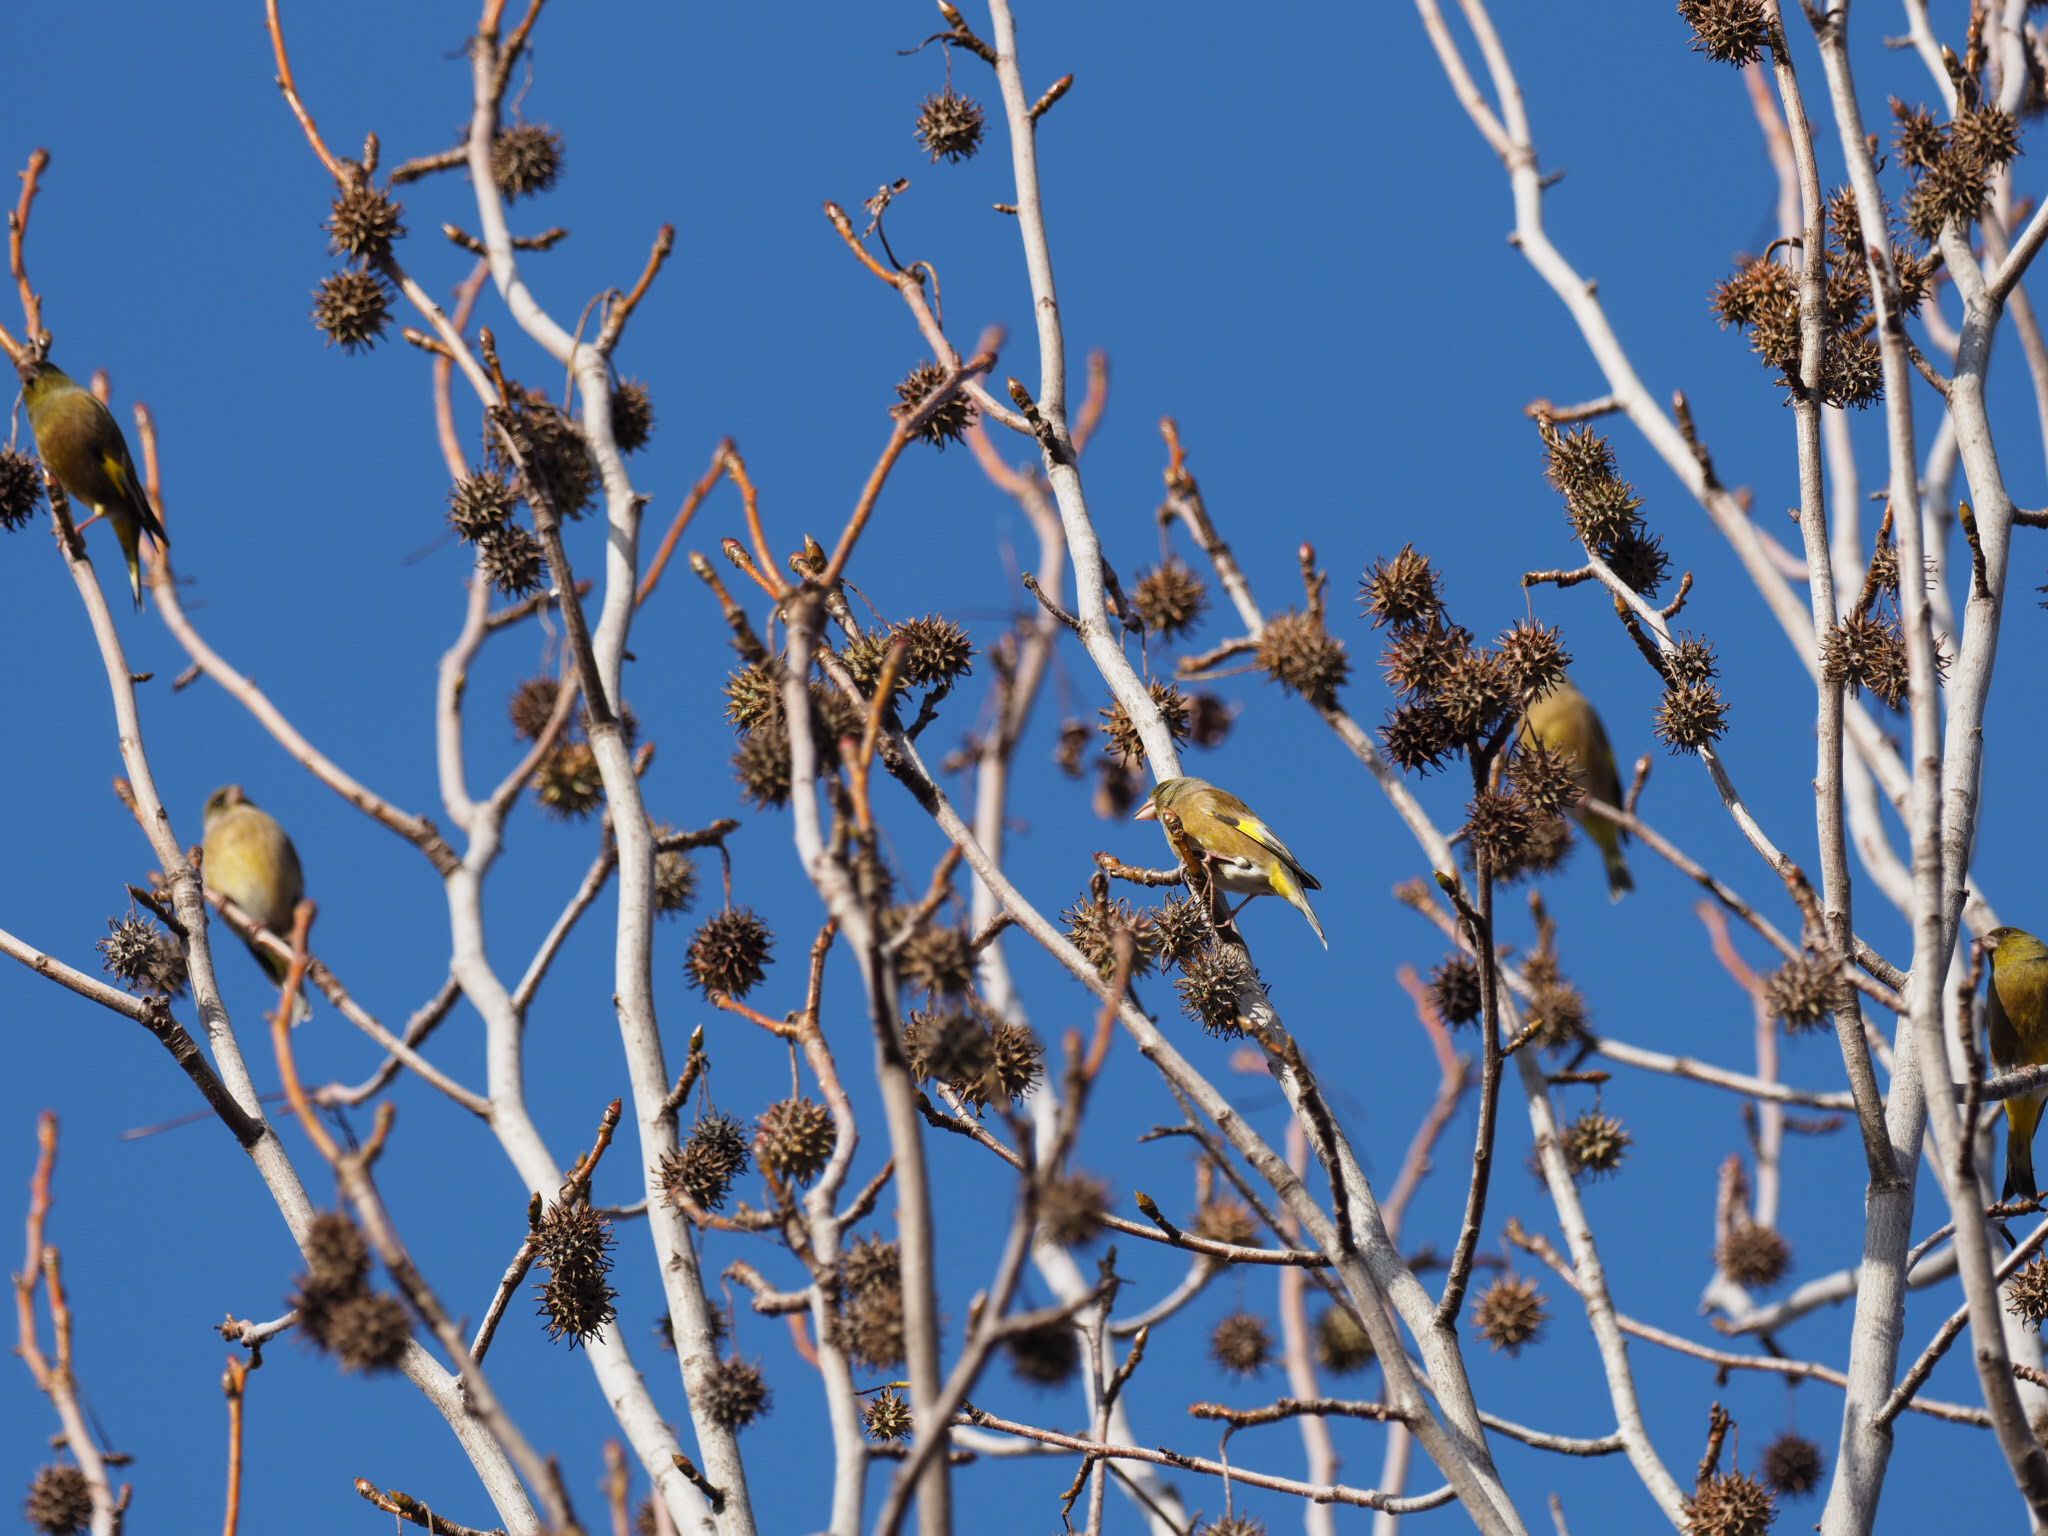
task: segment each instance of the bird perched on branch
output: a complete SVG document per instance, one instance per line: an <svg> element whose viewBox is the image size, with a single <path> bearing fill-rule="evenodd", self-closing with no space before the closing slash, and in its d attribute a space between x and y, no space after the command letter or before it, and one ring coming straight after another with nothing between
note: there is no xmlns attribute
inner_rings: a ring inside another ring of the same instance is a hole
<svg viewBox="0 0 2048 1536"><path fill-rule="evenodd" d="M142 608L142 581L139 550L140 537L145 531L160 548L169 544L115 417L97 397L47 361L20 365L29 420L40 458L69 496L109 520L125 555L136 609Z"/></svg>
<svg viewBox="0 0 2048 1536"><path fill-rule="evenodd" d="M1991 963L1987 1008L1990 1055L2000 1073L2048 1061L2048 944L2018 928L1999 927L1984 936ZM2048 1085L2003 1101L2008 1124L2007 1167L2002 1199L2033 1199L2039 1192L2031 1157L2031 1145L2048 1091Z"/></svg>
<svg viewBox="0 0 2048 1536"><path fill-rule="evenodd" d="M1524 722L1523 741L1535 741L1576 760L1575 776L1583 792L1619 809L1623 798L1615 757L1600 718L1588 700L1566 679L1560 679L1550 691L1528 707ZM1583 807L1575 806L1571 812L1603 855L1612 901L1633 889L1633 881L1619 846L1628 836L1622 828Z"/></svg>
<svg viewBox="0 0 2048 1536"><path fill-rule="evenodd" d="M276 820L253 804L239 784L217 788L205 806L203 875L207 886L227 897L280 938L290 937L296 907L305 892L301 864L290 839ZM282 986L290 967L285 959L249 941L250 952L273 982ZM298 1023L311 1016L301 990L293 1022Z"/></svg>
<svg viewBox="0 0 2048 1536"><path fill-rule="evenodd" d="M1215 884L1226 892L1250 896L1278 894L1301 912L1327 950L1328 946L1322 927L1303 892L1322 888L1280 839L1239 799L1199 778L1179 777L1160 782L1133 819L1158 820L1162 810L1171 812L1205 859Z"/></svg>

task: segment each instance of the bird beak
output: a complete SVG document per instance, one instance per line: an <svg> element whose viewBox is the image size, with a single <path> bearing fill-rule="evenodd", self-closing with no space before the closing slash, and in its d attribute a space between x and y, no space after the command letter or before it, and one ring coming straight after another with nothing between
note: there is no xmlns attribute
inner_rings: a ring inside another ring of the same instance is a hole
<svg viewBox="0 0 2048 1536"><path fill-rule="evenodd" d="M1158 808L1155 802L1149 798L1144 804L1133 816L1132 820L1158 820Z"/></svg>

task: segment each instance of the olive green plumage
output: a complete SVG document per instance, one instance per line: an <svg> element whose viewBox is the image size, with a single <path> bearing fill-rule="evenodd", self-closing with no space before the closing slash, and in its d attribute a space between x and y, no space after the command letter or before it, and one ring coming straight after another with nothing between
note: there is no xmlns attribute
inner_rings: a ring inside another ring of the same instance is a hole
<svg viewBox="0 0 2048 1536"><path fill-rule="evenodd" d="M1579 786L1587 794L1617 808L1621 806L1622 792L1615 757L1602 723L1589 701L1568 680L1560 680L1548 693L1527 708L1523 737L1574 758ZM1620 849L1628 834L1613 823L1578 806L1572 812L1603 856L1611 899L1617 901L1633 887L1633 881Z"/></svg>
<svg viewBox="0 0 2048 1536"><path fill-rule="evenodd" d="M117 421L99 398L47 362L23 367L23 395L40 458L71 498L109 520L125 555L136 609L142 608L142 581L139 550L140 535L146 532L158 546L167 547L168 538L150 502Z"/></svg>
<svg viewBox="0 0 2048 1536"><path fill-rule="evenodd" d="M1322 887L1283 843L1240 799L1198 778L1178 777L1160 782L1133 819L1157 819L1162 808L1172 811L1189 837L1204 853L1216 885L1227 892L1251 896L1269 894L1279 895L1303 914L1322 943L1328 947L1324 932L1304 893Z"/></svg>
<svg viewBox="0 0 2048 1536"><path fill-rule="evenodd" d="M225 896L279 937L288 939L293 926L295 908L305 892L302 870L294 845L276 820L249 801L241 785L228 785L216 790L207 800L204 817L204 882ZM283 959L250 943L250 952L273 982L281 986L290 967ZM294 1023L311 1016L302 992Z"/></svg>
<svg viewBox="0 0 2048 1536"><path fill-rule="evenodd" d="M2000 1072L2048 1062L2048 945L2021 929L2000 926L1985 936L1991 962L1987 1007L1990 1054ZM2048 1091L2045 1086L2003 1101L2008 1124L2007 1169L2002 1199L2034 1198L2039 1191L2031 1156L2031 1145Z"/></svg>

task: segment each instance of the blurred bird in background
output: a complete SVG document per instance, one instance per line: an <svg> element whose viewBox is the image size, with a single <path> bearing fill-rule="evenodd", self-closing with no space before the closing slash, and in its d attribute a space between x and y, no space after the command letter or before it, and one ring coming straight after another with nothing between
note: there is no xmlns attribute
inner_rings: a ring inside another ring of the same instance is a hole
<svg viewBox="0 0 2048 1536"><path fill-rule="evenodd" d="M214 791L204 807L204 884L225 896L281 938L290 937L296 907L305 892L302 868L293 843L276 820L251 802L241 785L229 784ZM250 942L249 951L275 984L282 986L290 966L285 959ZM302 988L293 1020L295 1024L311 1016Z"/></svg>
<svg viewBox="0 0 2048 1536"><path fill-rule="evenodd" d="M1575 760L1577 781L1585 793L1619 809L1623 798L1615 757L1600 718L1588 700L1566 678L1528 708L1522 736ZM1604 857L1611 900L1617 900L1633 888L1633 881L1620 849L1628 834L1613 823L1578 805L1571 812Z"/></svg>

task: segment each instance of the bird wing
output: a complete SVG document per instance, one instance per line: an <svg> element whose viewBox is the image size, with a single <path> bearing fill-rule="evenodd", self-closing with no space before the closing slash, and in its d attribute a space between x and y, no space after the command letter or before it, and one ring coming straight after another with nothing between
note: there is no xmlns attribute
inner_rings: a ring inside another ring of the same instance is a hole
<svg viewBox="0 0 2048 1536"><path fill-rule="evenodd" d="M1993 1054L1995 1058L2003 1047L2010 1052L2008 1065L2038 1064L2048 1060L2048 960L2023 960L1994 967L1992 989L1994 1002L1990 1018ZM2002 1022L2005 1041L2000 1040Z"/></svg>
<svg viewBox="0 0 2048 1536"><path fill-rule="evenodd" d="M109 485L119 494L127 509L157 544L167 547L168 538L152 505L125 442L117 433L114 439L114 448L100 455L100 467Z"/></svg>
<svg viewBox="0 0 2048 1536"><path fill-rule="evenodd" d="M1211 813L1215 820L1236 830L1282 861L1307 890L1322 889L1320 882L1307 872L1287 847L1259 818L1240 802L1237 806L1228 808L1218 806Z"/></svg>

